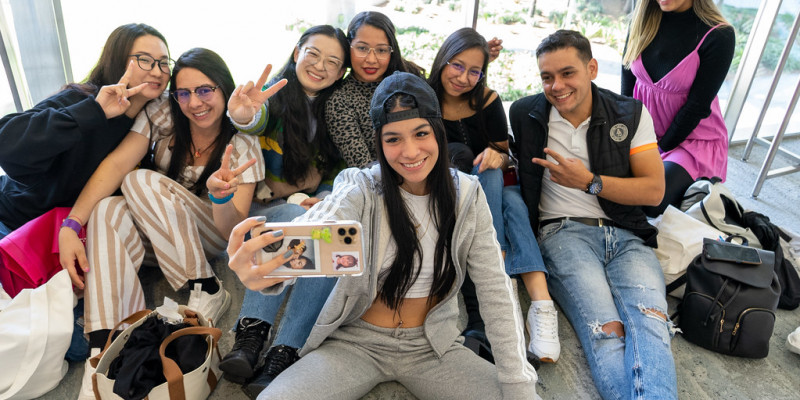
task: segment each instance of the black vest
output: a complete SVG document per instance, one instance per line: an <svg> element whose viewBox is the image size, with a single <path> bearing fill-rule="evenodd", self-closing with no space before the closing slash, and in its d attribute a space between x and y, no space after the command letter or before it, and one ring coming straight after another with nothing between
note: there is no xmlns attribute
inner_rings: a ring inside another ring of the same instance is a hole
<svg viewBox="0 0 800 400"><path fill-rule="evenodd" d="M620 177L631 177L630 160L630 143L638 127L642 106L641 102L598 87L592 82L592 113L587 134L590 168L591 172L601 175ZM549 115L551 106L542 93L518 100L512 104L509 114L514 140L511 144L511 151L518 161L518 171L522 195L528 207L530 222L534 232L538 232L539 220L539 204L544 168L531 162L531 157L546 158L543 150L547 142ZM645 215L640 206L623 205L598 197L599 204L608 217L621 227L629 230L644 240L648 246L657 247L656 237L657 229L648 223Z"/></svg>

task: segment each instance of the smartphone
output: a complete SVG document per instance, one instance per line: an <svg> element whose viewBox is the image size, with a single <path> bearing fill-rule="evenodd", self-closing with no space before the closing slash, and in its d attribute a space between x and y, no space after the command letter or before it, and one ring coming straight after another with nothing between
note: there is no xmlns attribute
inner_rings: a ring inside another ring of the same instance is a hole
<svg viewBox="0 0 800 400"><path fill-rule="evenodd" d="M739 245L720 242L709 240L704 247L706 257L710 259L717 260L734 262L755 265L761 264L762 261L757 249L750 247Z"/></svg>
<svg viewBox="0 0 800 400"><path fill-rule="evenodd" d="M256 255L256 261L260 264L290 251L293 253L288 261L268 275L274 277L311 277L334 276L357 276L362 274L364 269L362 225L356 221L327 221L320 223L299 223L287 222L265 223L251 229L251 237L282 229L284 234L281 240L264 247Z"/></svg>

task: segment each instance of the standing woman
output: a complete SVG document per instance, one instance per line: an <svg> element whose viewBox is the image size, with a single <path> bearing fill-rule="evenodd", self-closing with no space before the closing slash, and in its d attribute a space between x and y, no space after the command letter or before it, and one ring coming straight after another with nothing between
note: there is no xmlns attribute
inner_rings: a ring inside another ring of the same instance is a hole
<svg viewBox="0 0 800 400"><path fill-rule="evenodd" d="M101 162L123 139L129 131L137 115L149 101L158 97L166 89L172 63L165 38L156 29L144 24L127 24L116 28L109 36L97 63L83 83L73 83L25 112L8 114L0 120L0 166L7 175L0 176L0 238L53 208L72 206L89 178ZM82 226L87 220L78 221Z"/></svg>
<svg viewBox="0 0 800 400"><path fill-rule="evenodd" d="M349 167L363 167L376 160L374 137L368 111L371 98L381 80L396 71L408 72L421 76L425 73L420 67L409 61L403 59L395 33L395 27L387 16L378 12L366 11L358 14L352 19L347 29L347 36L350 47L351 70L341 86L333 94L327 103L325 115L331 136Z"/></svg>
<svg viewBox="0 0 800 400"><path fill-rule="evenodd" d="M397 380L418 398L535 399L536 374L524 356L523 327L510 280L504 271L502 257L491 227L484 222L491 217L483 193L476 178L450 170L444 129L435 93L421 77L397 71L378 85L370 109L376 138L378 163L370 168L344 170L337 178L333 193L301 217L302 221L360 220L365 246L363 275L339 279L301 352L303 357L274 380L258 399L356 399L365 395L378 383ZM233 229L228 249L229 265L248 288L275 293L284 287L263 276L286 261L286 255L278 255L264 264L253 266L253 255L264 246L281 239L282 235L261 235L243 243L244 234L262 221L250 218ZM464 347L459 338L457 292L468 270L477 285L489 336L495 351L496 367Z"/></svg>
<svg viewBox="0 0 800 400"><path fill-rule="evenodd" d="M286 81L286 86L263 105L261 88L267 78L268 70L255 85L249 83L235 91L229 102L230 115L236 127L245 132L259 135L263 154L266 162L266 179L259 184L257 195L261 201L251 211L251 215L261 215L271 222L287 222L304 213L309 208L330 193L333 179L343 167L342 158L330 137L324 114L326 104L334 90L340 85L348 63L349 46L344 32L329 25L318 25L306 30L295 45L286 63L272 80L277 83ZM295 285L289 294L267 297L251 290L246 291L237 323L235 342L230 352L222 359L220 366L228 380L241 383L252 377L269 332L286 297L288 298L280 325L273 336L272 347L265 353L262 373L246 386L245 390L253 397L257 396L275 377L297 359L297 352L304 343L335 281L328 278L307 278ZM298 204L287 203L286 198L298 192L313 196ZM296 259L293 268L310 261L303 257Z"/></svg>
<svg viewBox="0 0 800 400"><path fill-rule="evenodd" d="M486 195L498 241L505 254L506 271L510 276L519 275L524 283L532 301L528 314L528 322L531 339L528 349L543 361L555 362L560 354L557 326L557 312L546 285L546 270L529 221L527 209L517 186L504 187L503 170L509 165L508 144L508 123L501 99L496 92L487 87L485 77L490 57L487 41L472 28L462 28L453 33L445 40L435 58L428 82L434 90L440 103L452 162L463 172L478 175L480 183ZM480 343L485 343L484 324L480 316L474 284L467 275L462 289L469 319L464 334L473 350Z"/></svg>
<svg viewBox="0 0 800 400"><path fill-rule="evenodd" d="M256 182L262 179L264 167L255 137L237 134L225 114L227 101L235 86L231 74L223 60L211 50L196 48L184 53L177 61L171 81L171 95L148 105L126 138L102 163L81 194L72 210L72 215L88 221L86 250L71 227L61 229L59 236L61 263L66 269L74 270L77 264L86 273L85 308L85 328L93 355L99 352L113 327L125 317L145 307L144 294L137 274L146 255L153 256L174 291L188 285L190 292L188 307L216 322L230 304L230 296L215 276L208 259L219 255L233 226L247 216ZM94 369L87 360L80 398L93 398L91 378ZM133 169L152 146L152 169ZM123 195L109 197L120 185Z"/></svg>
<svg viewBox="0 0 800 400"><path fill-rule="evenodd" d="M644 207L649 217L660 215L670 204L678 207L686 190L697 178L717 176L725 180L727 167L728 141L727 131L718 102L717 94L727 74L734 53L735 39L734 31L711 0L675 0L664 2L643 0L638 2L630 28L628 41L623 59L622 80L622 94L641 100L653 117L658 143L665 169L666 187L663 203L656 207Z"/></svg>

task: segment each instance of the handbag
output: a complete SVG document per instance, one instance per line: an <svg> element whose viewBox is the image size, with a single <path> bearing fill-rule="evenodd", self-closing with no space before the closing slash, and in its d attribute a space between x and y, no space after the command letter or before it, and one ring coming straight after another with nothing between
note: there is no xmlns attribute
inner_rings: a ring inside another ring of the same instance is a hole
<svg viewBox="0 0 800 400"><path fill-rule="evenodd" d="M763 358L768 355L770 338L774 329L775 315L781 289L774 268L774 253L769 251L727 242L704 239L702 253L693 260L684 276L669 286L667 290L683 279L686 283L685 293L676 313L679 318L679 326L685 339L704 348L723 354L752 358Z"/></svg>
<svg viewBox="0 0 800 400"><path fill-rule="evenodd" d="M59 260L58 236L62 221L69 215L71 208L67 207L57 207L30 221L14 231L0 241L0 283L12 298L16 296L22 289L39 287L54 275L62 270ZM81 230L80 238L85 240L85 230Z"/></svg>
<svg viewBox="0 0 800 400"><path fill-rule="evenodd" d="M656 225L658 232L657 240L658 246L654 251L658 259L665 277L665 283L669 284L685 273L689 265L696 256L702 252L703 238L717 239L725 234L684 213L670 205L665 211ZM677 290L669 293L680 299L683 295L683 290Z"/></svg>
<svg viewBox="0 0 800 400"><path fill-rule="evenodd" d="M720 178L716 177L710 179L700 178L686 190L680 208L685 213L703 222L724 233L726 237L730 235L736 235L744 237L750 246L759 248L763 247L756 236L744 221L744 209L727 187L722 184Z"/></svg>
<svg viewBox="0 0 800 400"><path fill-rule="evenodd" d="M70 278L67 271L63 270L53 276L46 284L34 289L24 289L12 299L0 287L0 349L0 394L0 400L13 399L29 399L41 396L57 386L68 370L68 365L64 358L70 343L73 331L73 317L72 310L75 301Z"/></svg>
<svg viewBox="0 0 800 400"><path fill-rule="evenodd" d="M198 313L188 309L184 306L178 306L178 312L184 317L184 321L196 319L197 325L176 330L162 341L158 349L158 355L161 361L165 382L151 388L146 397L151 400L166 399L178 400L189 399L206 399L215 388L221 374L219 369L220 355L217 345L221 335L221 330L212 326L211 322ZM110 334L104 350L89 361L97 369L92 378L95 396L99 399L122 399L114 390L115 379L109 377L109 371L113 361L118 357L135 330L145 325L148 320L161 317L158 311L142 310L121 321L111 332L115 332L124 324L131 324L112 341L112 334ZM204 350L204 360L200 366L184 373L176 361L167 356L167 347L177 339L189 335L201 335L206 346Z"/></svg>

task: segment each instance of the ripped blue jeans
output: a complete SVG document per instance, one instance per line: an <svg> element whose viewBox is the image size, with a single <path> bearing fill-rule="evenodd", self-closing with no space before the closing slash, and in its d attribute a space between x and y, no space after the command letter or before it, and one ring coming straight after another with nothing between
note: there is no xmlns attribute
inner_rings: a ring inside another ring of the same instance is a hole
<svg viewBox="0 0 800 400"><path fill-rule="evenodd" d="M549 273L548 284L552 296L558 303L573 327L583 347L596 386L603 399L677 399L676 373L670 343L674 330L672 324L666 320L667 306L663 275L658 261L652 249L643 244L642 240L626 230L613 227L592 227L570 220L541 226L539 244ZM620 338L612 331L621 324L624 336Z"/></svg>

